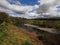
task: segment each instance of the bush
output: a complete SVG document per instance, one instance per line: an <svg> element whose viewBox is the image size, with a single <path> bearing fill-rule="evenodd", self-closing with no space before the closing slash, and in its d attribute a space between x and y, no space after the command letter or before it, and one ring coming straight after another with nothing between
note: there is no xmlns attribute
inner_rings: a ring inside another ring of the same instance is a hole
<svg viewBox="0 0 60 45"><path fill-rule="evenodd" d="M4 12L0 12L0 20L7 21L8 15L8 14Z"/></svg>

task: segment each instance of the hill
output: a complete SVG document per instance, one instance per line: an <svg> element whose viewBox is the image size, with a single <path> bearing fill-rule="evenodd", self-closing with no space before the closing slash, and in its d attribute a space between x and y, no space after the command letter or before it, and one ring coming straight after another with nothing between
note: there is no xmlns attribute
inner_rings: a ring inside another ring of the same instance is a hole
<svg viewBox="0 0 60 45"><path fill-rule="evenodd" d="M36 38L37 34L33 32L29 32L28 30L18 26L16 26L17 22L16 23L17 19L18 18L15 18L8 16L9 15L3 12L1 12L0 15L0 45L40 45L41 44L42 45L42 42L41 42ZM15 21L15 19L16 19L16 20ZM18 24L19 24L19 23L18 22Z"/></svg>
<svg viewBox="0 0 60 45"><path fill-rule="evenodd" d="M18 27L14 25L8 23L6 24L7 23L2 23L0 26L0 45L23 45L24 42L26 42L31 45L35 44L33 45L35 45L39 44L38 40L36 38L37 35L34 33L32 33L27 30L20 27Z"/></svg>

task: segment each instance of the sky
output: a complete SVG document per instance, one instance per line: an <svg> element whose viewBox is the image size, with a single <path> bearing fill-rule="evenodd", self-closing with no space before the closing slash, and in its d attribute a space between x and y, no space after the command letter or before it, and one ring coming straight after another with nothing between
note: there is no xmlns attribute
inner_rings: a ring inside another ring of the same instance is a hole
<svg viewBox="0 0 60 45"><path fill-rule="evenodd" d="M27 5L32 5L39 4L38 1L39 0L18 0L22 3L20 4Z"/></svg>
<svg viewBox="0 0 60 45"><path fill-rule="evenodd" d="M5 12L9 14L11 16L18 17L22 17L23 19L23 17L28 19L39 18L52 17L59 17L60 15L60 0L1 0L3 1L0 0L0 12ZM57 14L58 14L58 15L57 16Z"/></svg>

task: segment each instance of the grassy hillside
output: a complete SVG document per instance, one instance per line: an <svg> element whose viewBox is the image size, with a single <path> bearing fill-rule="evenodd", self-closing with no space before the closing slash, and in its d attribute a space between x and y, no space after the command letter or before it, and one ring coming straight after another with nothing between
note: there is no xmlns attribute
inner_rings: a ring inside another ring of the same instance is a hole
<svg viewBox="0 0 60 45"><path fill-rule="evenodd" d="M37 35L34 33L30 32L27 30L20 27L18 27L14 25L9 23L3 22L4 23L0 24L0 45L38 45L36 44L40 45L41 43L40 44L36 38Z"/></svg>

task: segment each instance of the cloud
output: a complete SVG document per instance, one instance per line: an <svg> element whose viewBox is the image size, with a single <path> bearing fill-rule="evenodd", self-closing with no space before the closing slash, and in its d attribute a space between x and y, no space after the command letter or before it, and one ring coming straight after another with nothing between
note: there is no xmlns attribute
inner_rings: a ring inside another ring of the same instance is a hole
<svg viewBox="0 0 60 45"><path fill-rule="evenodd" d="M18 14L20 15L19 17L31 18L32 16L32 18L38 15L37 14L35 11L38 7L39 9L39 5L35 4L34 6L28 5L21 5L21 3L17 0L1 0L3 1L0 0L0 12L6 12L10 14L11 15L17 14L15 16ZM30 11L34 10L33 12L29 13ZM21 15L22 13L23 15L22 17Z"/></svg>
<svg viewBox="0 0 60 45"><path fill-rule="evenodd" d="M1 7L0 8L0 12L12 13L10 14L14 13L16 13L8 9Z"/></svg>
<svg viewBox="0 0 60 45"><path fill-rule="evenodd" d="M41 15L44 15L42 14L47 15L48 12L48 15L54 16L58 16L57 15L56 9L57 10L56 6L60 5L60 0L38 0L39 3L40 1L40 5L38 9L37 8L37 13ZM60 15L60 14L59 13L59 15Z"/></svg>
<svg viewBox="0 0 60 45"><path fill-rule="evenodd" d="M50 3L50 4L54 2L56 0L40 0L41 5L44 4Z"/></svg>
<svg viewBox="0 0 60 45"><path fill-rule="evenodd" d="M21 5L21 3L17 0L7 0L10 4Z"/></svg>
<svg viewBox="0 0 60 45"><path fill-rule="evenodd" d="M34 18L32 17L37 16L37 12L36 14L35 9L36 9L40 6L36 4L33 6L29 5L31 6L25 5L21 5L21 3L17 0L1 0L3 1L0 0L0 12L6 12L15 17L16 16L18 16L17 14L21 15L19 16L19 17L32 18L30 17ZM28 13L33 10L34 10L34 12ZM24 14L22 15L20 14ZM4 4L3 5L3 3L4 3ZM16 14L17 15L15 15L15 14Z"/></svg>
<svg viewBox="0 0 60 45"><path fill-rule="evenodd" d="M39 5L35 4L34 6L28 5L23 5L17 0L1 0L3 1L0 0L0 12L5 12L9 13L9 14L14 16L14 15L18 17L23 17L32 19L30 18L38 18L45 17L45 15L48 16L48 15L51 16L49 15L53 16L57 16L57 13L59 13L55 11L59 9L55 8L59 5L60 5L60 0L38 0L38 3L41 3ZM60 17L60 12L59 15ZM22 14L22 15L21 16L21 14Z"/></svg>
<svg viewBox="0 0 60 45"><path fill-rule="evenodd" d="M34 7L30 6L24 6L20 5L20 6L15 4L11 5L13 4L11 4L6 0L1 0L3 1L0 0L0 7L3 7L13 11L13 12L20 13L24 13L30 9ZM17 0L17 4L19 3ZM4 3L4 4L3 5L3 3Z"/></svg>

